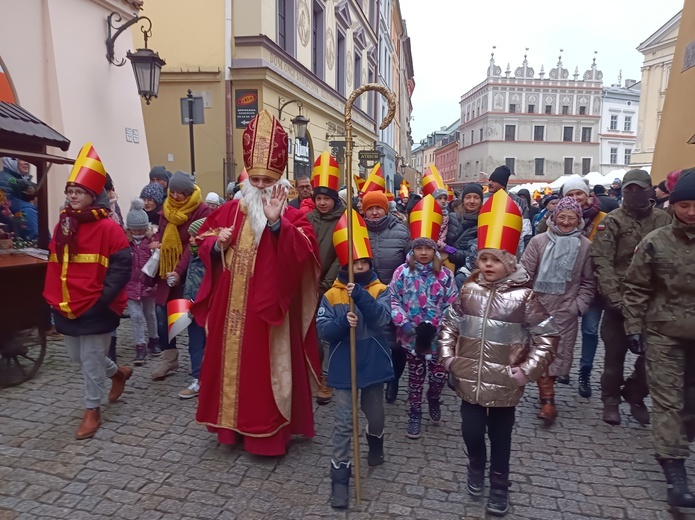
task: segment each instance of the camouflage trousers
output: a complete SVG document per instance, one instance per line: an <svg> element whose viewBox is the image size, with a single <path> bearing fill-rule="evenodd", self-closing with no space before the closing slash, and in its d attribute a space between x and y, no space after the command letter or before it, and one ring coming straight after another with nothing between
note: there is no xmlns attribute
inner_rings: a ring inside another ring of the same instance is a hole
<svg viewBox="0 0 695 520"><path fill-rule="evenodd" d="M604 368L601 380L602 401L607 405L619 405L621 401L621 394L628 403L641 403L649 392L647 381L644 356L638 356L634 364L634 370L625 381L624 376L624 367L626 354L629 350L627 338L624 331L624 318L621 312L614 309L606 309L600 328L601 336L605 347Z"/></svg>
<svg viewBox="0 0 695 520"><path fill-rule="evenodd" d="M689 456L689 443L695 439L695 341L672 338L649 328L646 332L647 350L646 354L648 383L653 405L652 416L652 432L656 458L684 459Z"/></svg>

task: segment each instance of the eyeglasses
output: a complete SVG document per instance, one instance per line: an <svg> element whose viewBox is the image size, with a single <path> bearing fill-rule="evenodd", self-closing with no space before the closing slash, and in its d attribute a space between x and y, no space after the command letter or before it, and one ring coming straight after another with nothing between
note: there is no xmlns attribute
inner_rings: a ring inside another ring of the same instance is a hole
<svg viewBox="0 0 695 520"><path fill-rule="evenodd" d="M65 190L65 195L70 196L76 196L80 197L85 195L88 193L87 192L81 189L77 188L70 188Z"/></svg>
<svg viewBox="0 0 695 520"><path fill-rule="evenodd" d="M577 225L579 221L578 218L574 217L560 217L556 219L557 223L564 224L573 225Z"/></svg>

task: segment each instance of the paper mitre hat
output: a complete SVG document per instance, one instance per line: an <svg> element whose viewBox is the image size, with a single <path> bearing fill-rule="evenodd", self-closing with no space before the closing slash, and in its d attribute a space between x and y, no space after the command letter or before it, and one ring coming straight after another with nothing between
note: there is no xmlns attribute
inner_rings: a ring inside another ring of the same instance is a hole
<svg viewBox="0 0 695 520"><path fill-rule="evenodd" d="M451 187L447 185L446 186L448 196L448 200L449 202L453 201L455 197L455 193Z"/></svg>
<svg viewBox="0 0 695 520"><path fill-rule="evenodd" d="M409 187L410 189L409 183L405 180L403 180L399 189L399 194L401 198L405 198L409 197Z"/></svg>
<svg viewBox="0 0 695 520"><path fill-rule="evenodd" d="M498 190L485 202L480 211L478 221L478 250L487 249L494 249L505 250L516 257L522 229L522 215L516 203L504 190Z"/></svg>
<svg viewBox="0 0 695 520"><path fill-rule="evenodd" d="M168 302L167 307L168 341L170 342L180 333L184 330L193 322L189 312L192 302L188 299L176 299Z"/></svg>
<svg viewBox="0 0 695 520"><path fill-rule="evenodd" d="M268 110L264 109L250 121L243 133L242 142L244 164L249 176L266 176L278 180L283 176L288 160L288 144L287 135L279 122Z"/></svg>
<svg viewBox="0 0 695 520"><path fill-rule="evenodd" d="M436 197L446 193L446 186L436 166L432 165L426 169L422 179L422 191L423 195L431 195L436 198ZM442 189L443 193L438 191ZM435 192L439 192L436 195Z"/></svg>
<svg viewBox="0 0 695 520"><path fill-rule="evenodd" d="M355 260L373 257L368 231L362 217L353 209L352 214L353 256L353 260ZM346 210L335 226L333 236L333 243L340 265L343 266L348 265L349 244L348 243L348 213Z"/></svg>
<svg viewBox="0 0 695 520"><path fill-rule="evenodd" d="M316 160L313 166L311 181L311 185L314 190L318 188L326 188L337 192L339 188L340 175L338 162L329 152L324 151Z"/></svg>
<svg viewBox="0 0 695 520"><path fill-rule="evenodd" d="M238 184L240 185L244 182L248 180L249 176L247 171L246 168L244 168L241 173L238 180Z"/></svg>
<svg viewBox="0 0 695 520"><path fill-rule="evenodd" d="M366 180L359 176L353 174L353 180L354 180L357 192L361 192L363 188L366 181Z"/></svg>
<svg viewBox="0 0 695 520"><path fill-rule="evenodd" d="M364 185L360 191L363 193L366 193L372 191L377 191L386 192L386 185L385 180L382 169L380 163L376 163L368 177Z"/></svg>
<svg viewBox="0 0 695 520"><path fill-rule="evenodd" d="M394 194L389 191L386 191L385 194L387 198L388 202L396 201L395 200L395 198Z"/></svg>
<svg viewBox="0 0 695 520"><path fill-rule="evenodd" d="M92 144L88 141L81 149L76 159L67 181L67 185L75 184L88 190L98 196L103 190L106 183L107 177L106 171Z"/></svg>
<svg viewBox="0 0 695 520"><path fill-rule="evenodd" d="M426 195L413 208L410 215L410 234L413 241L412 248L423 245L436 249L436 243L439 238L443 218L441 206L431 195Z"/></svg>

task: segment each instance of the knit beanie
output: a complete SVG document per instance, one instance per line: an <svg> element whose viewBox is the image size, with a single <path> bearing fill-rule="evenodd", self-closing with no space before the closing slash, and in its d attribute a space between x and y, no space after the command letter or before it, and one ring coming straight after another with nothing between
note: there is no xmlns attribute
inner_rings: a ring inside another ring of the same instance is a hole
<svg viewBox="0 0 695 520"><path fill-rule="evenodd" d="M496 168L490 176L489 179L491 181L496 182L506 188L509 178L512 173L510 169L505 165L503 165Z"/></svg>
<svg viewBox="0 0 695 520"><path fill-rule="evenodd" d="M147 214L144 210L144 201L138 198L131 201L131 207L126 217L126 228L129 230L146 230L149 226L149 218Z"/></svg>
<svg viewBox="0 0 695 520"><path fill-rule="evenodd" d="M389 210L388 200L384 192L378 191L370 191L365 193L362 199L362 203L363 211L366 212L370 208L377 206L383 209L387 214Z"/></svg>
<svg viewBox="0 0 695 520"><path fill-rule="evenodd" d="M164 166L156 166L151 169L149 176L150 179L158 179L163 180L168 182L171 176Z"/></svg>
<svg viewBox="0 0 695 520"><path fill-rule="evenodd" d="M188 174L182 171L176 171L171 178L168 186L169 192L176 192L181 193L186 196L191 196L195 190L195 183L193 178Z"/></svg>
<svg viewBox="0 0 695 520"><path fill-rule="evenodd" d="M672 193L675 187L675 185L679 177L682 170L677 170L669 173L666 180L666 186L668 190L669 193Z"/></svg>
<svg viewBox="0 0 695 520"><path fill-rule="evenodd" d="M598 185L595 185L593 190L596 195L605 194L606 191L604 186L600 184L596 184Z"/></svg>
<svg viewBox="0 0 695 520"><path fill-rule="evenodd" d="M477 194L482 200L483 196L483 189L479 184L475 183L471 183L466 185L463 189L461 197L462 201L467 194Z"/></svg>
<svg viewBox="0 0 695 520"><path fill-rule="evenodd" d="M347 189L341 189L338 193L339 197L343 203L343 205L347 206Z"/></svg>
<svg viewBox="0 0 695 520"><path fill-rule="evenodd" d="M157 205L161 205L163 202L165 196L164 189L160 184L153 182L144 187L140 195L140 199L149 199L154 200Z"/></svg>
<svg viewBox="0 0 695 520"><path fill-rule="evenodd" d="M229 182L226 188L226 194L228 197L232 195L233 194L236 187L236 183L234 182Z"/></svg>
<svg viewBox="0 0 695 520"><path fill-rule="evenodd" d="M669 197L669 203L672 204L682 201L695 201L695 168L683 169L679 176L674 188Z"/></svg>
<svg viewBox="0 0 695 520"><path fill-rule="evenodd" d="M411 243L411 249L413 250L418 247L427 247L433 249L437 252L438 248L437 243L433 240L429 238L425 237L420 237L415 239Z"/></svg>
<svg viewBox="0 0 695 520"><path fill-rule="evenodd" d="M330 197L334 202L336 207L340 205L341 203L339 196L337 191L326 187L318 187L313 189L313 193L312 198L315 201L317 195L322 195Z"/></svg>
<svg viewBox="0 0 695 520"><path fill-rule="evenodd" d="M104 188L104 190L108 191L106 192L115 190L115 187L112 179L109 173L106 174L107 179Z"/></svg>
<svg viewBox="0 0 695 520"><path fill-rule="evenodd" d="M491 254L501 262L504 266L506 274L510 275L517 270L517 257L504 250L489 248L479 250L477 259L480 259L481 255L486 254Z"/></svg>
<svg viewBox="0 0 695 520"><path fill-rule="evenodd" d="M567 210L575 212L579 220L579 229L583 229L584 225L583 215L583 211L580 205L575 198L571 197L565 197L560 199L556 205L555 209L551 216L551 221L554 223L558 214L562 211L567 211Z"/></svg>
<svg viewBox="0 0 695 520"><path fill-rule="evenodd" d="M545 197L542 201L542 208L546 208L549 203L555 200L559 200L561 198L556 194L552 194Z"/></svg>
<svg viewBox="0 0 695 520"><path fill-rule="evenodd" d="M446 195L448 198L448 192L447 190L442 188L437 188L439 189L435 189L432 195L434 199L435 198L436 199L444 195Z"/></svg>
<svg viewBox="0 0 695 520"><path fill-rule="evenodd" d="M202 226L206 219L205 217L200 219L196 220L191 223L188 228L189 235L194 237L197 236L198 232ZM197 254L199 246L196 244L191 244L190 247L191 253Z"/></svg>
<svg viewBox="0 0 695 520"><path fill-rule="evenodd" d="M658 186L659 189L666 194L668 194L670 193L667 187L667 184L665 180L659 183Z"/></svg>
<svg viewBox="0 0 695 520"><path fill-rule="evenodd" d="M565 182L562 186L562 193L564 197L570 192L574 190L580 190L584 192L588 197L590 194L589 188L587 184L583 179L579 178L571 178Z"/></svg>
<svg viewBox="0 0 695 520"><path fill-rule="evenodd" d="M213 192L211 192L206 195L205 202L207 204L211 203L213 204L220 205L220 196Z"/></svg>

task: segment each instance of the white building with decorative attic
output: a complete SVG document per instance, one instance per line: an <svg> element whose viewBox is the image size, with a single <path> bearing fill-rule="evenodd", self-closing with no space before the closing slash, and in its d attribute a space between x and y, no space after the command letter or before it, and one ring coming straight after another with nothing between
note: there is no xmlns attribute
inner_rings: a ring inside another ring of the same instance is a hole
<svg viewBox="0 0 695 520"><path fill-rule="evenodd" d="M537 75L524 54L523 63L513 71L508 64L505 72L495 63L494 51L491 57L486 79L463 95L460 102L461 115L459 153L460 178L465 182L479 180L481 172L489 173L502 164L507 164L514 174L509 182L516 183L552 180L564 174L587 173L599 165L599 124L602 106L602 73L597 67L595 58L589 69L580 75L578 66L572 76L564 66L560 55L557 65L546 74L543 66Z"/></svg>
<svg viewBox="0 0 695 520"><path fill-rule="evenodd" d="M599 136L600 146L600 166L594 169L604 175L617 168L622 168L631 164L631 158L637 142L638 126L638 118L641 83L628 79L623 87L619 84L604 88L602 116Z"/></svg>

